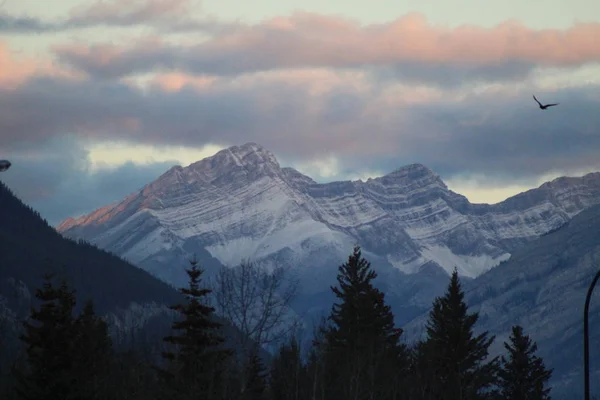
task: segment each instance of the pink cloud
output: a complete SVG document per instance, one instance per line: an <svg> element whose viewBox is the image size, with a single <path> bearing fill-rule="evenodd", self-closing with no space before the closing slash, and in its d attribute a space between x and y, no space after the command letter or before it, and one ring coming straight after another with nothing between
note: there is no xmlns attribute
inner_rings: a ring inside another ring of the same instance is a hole
<svg viewBox="0 0 600 400"><path fill-rule="evenodd" d="M600 60L600 23L579 23L566 30L551 29L535 30L515 22L508 21L491 28L468 25L453 28L431 25L422 14L414 13L408 14L389 23L365 26L343 18L303 12L298 12L289 16L273 18L253 26L240 25L195 46L180 46L164 43L151 48L138 44L128 47L108 46L91 48L87 55L64 48L57 53L60 57L83 69L93 70L111 77L150 71L155 68L179 69L194 73L225 74L237 74L283 68L352 67L372 66L413 68L416 73L422 73L420 66L425 65L434 73L441 73L434 68L492 68L490 74L517 73L522 75L535 66L575 67ZM95 53L106 52L111 51L110 61L100 60Z"/></svg>
<svg viewBox="0 0 600 400"><path fill-rule="evenodd" d="M81 79L82 75L80 73L60 68L47 60L43 60L17 55L4 43L0 40L0 88L5 89L14 90L32 78L42 76L60 77L70 79Z"/></svg>
<svg viewBox="0 0 600 400"><path fill-rule="evenodd" d="M342 66L367 64L383 64L406 61L435 62L439 63L454 62L492 63L510 59L516 59L551 65L576 65L600 59L600 23L579 23L566 30L550 29L534 30L516 22L508 21L491 28L485 28L473 25L464 25L453 29L429 24L423 14L411 13L386 24L362 26L355 22L338 17L318 15L314 13L299 12L287 17L278 17L214 40L207 45L229 49L235 48L242 49L250 47L266 50L277 48L282 50L280 56L281 63Z"/></svg>
<svg viewBox="0 0 600 400"><path fill-rule="evenodd" d="M166 73L164 74L159 74L153 77L150 81L150 85L157 87L166 92L177 92L185 88L191 87L195 89L200 90L207 88L219 78L212 76L196 76L179 73Z"/></svg>

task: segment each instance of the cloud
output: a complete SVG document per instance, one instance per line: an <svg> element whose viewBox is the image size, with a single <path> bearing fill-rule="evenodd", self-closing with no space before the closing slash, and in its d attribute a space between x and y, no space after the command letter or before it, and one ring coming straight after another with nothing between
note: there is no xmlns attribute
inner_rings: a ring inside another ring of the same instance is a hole
<svg viewBox="0 0 600 400"><path fill-rule="evenodd" d="M57 67L47 60L21 56L17 55L4 43L0 40L0 90L14 89L25 82L29 79L37 76L60 77L67 79L79 79L83 75L68 69Z"/></svg>
<svg viewBox="0 0 600 400"><path fill-rule="evenodd" d="M235 29L229 29L195 45L179 46L165 42L157 43L150 47L144 41L126 47L110 44L62 46L55 50L58 58L94 76L113 78L165 69L176 69L194 74L233 75L279 69L323 68L372 68L385 76L410 80L441 82L448 79L453 84L472 78L483 81L523 79L536 67L552 67L571 68L600 61L600 44L592 38L600 36L600 23L578 23L566 30L548 29L534 30L515 22L509 21L490 28L468 25L452 28L431 25L422 14L410 13L386 24L363 25L344 18L297 11L290 16L273 18L251 26L240 25Z"/></svg>
<svg viewBox="0 0 600 400"><path fill-rule="evenodd" d="M101 26L116 27L132 27L141 25L153 27L161 31L181 32L192 31L220 32L234 26L231 22L220 22L215 17L203 14L199 17L193 17L200 8L198 1L192 0L117 0L107 1L100 0L83 5L76 6L72 9L68 18L58 21L45 21L39 18L30 16L18 16L0 12L0 32L23 34L62 32L77 29L83 29Z"/></svg>
<svg viewBox="0 0 600 400"><path fill-rule="evenodd" d="M293 62L282 69L267 56L265 71L228 75L218 72L216 60L208 57L202 62L214 64L214 73L191 73L182 54L193 55L162 39L152 39L128 49L110 46L91 48L84 46L64 47L71 56L77 52L89 75L76 74L65 65L21 55L0 44L0 157L12 160L15 167L1 177L30 203L54 221L92 209L121 198L164 172L169 166L185 157L172 149L180 147L199 148L209 144L219 147L256 141L274 152L284 165L294 165L321 181L372 176L414 162L424 163L455 185L466 187L476 174L478 182L517 186L535 186L541 176L600 168L599 89L588 64L589 81L575 87L570 74L554 85L555 67L551 73L539 66L531 75L528 62L508 61L499 56L494 68L473 58L463 61L419 57L403 63L404 69L393 63L363 68L294 67ZM96 155L102 143L127 143L126 152L173 154L173 161L156 157L148 163L136 158L105 165L109 153L120 153L109 147L99 159L82 143L96 142ZM128 76L131 64L150 65L165 48L173 51L172 63L163 65L166 71L114 80L104 78ZM329 29L344 32L326 36L343 44L357 26L344 20L325 18L315 25L314 33ZM261 37L250 35L247 39L228 32L202 45L233 52L242 41ZM473 86L463 84L467 72L484 80L523 76L516 83ZM303 25L286 18L270 21L272 34L284 29L307 31L310 18ZM541 112L531 97L534 92L542 102L559 102L561 106ZM358 29L356 40L377 28L372 26ZM343 59L350 60L359 49L348 47ZM208 155L200 152L185 155L187 161ZM377 44L365 53L376 61ZM241 52L251 64L254 54L249 50ZM288 51L284 46L278 50L284 60ZM448 30L447 44L457 39ZM381 32L391 29L386 25L379 26ZM137 57L144 49L147 58ZM563 32L563 38L574 36Z"/></svg>
<svg viewBox="0 0 600 400"><path fill-rule="evenodd" d="M0 12L0 32L11 33L38 33L54 31L60 28L56 25L51 23L48 23L34 17L30 17L26 16L20 17Z"/></svg>
<svg viewBox="0 0 600 400"><path fill-rule="evenodd" d="M128 163L132 163L138 165L147 165L159 163L178 163L184 166L197 162L200 159L211 156L224 148L220 146L208 145L200 147L166 146L157 147L150 145L143 145L121 141L115 142L102 142L93 144L87 147L90 170L95 171L102 169L114 169Z"/></svg>
<svg viewBox="0 0 600 400"><path fill-rule="evenodd" d="M123 26L134 25L148 22L159 21L167 21L180 18L182 16L190 13L192 4L191 0L121 0L112 2L98 1L91 4L78 6L72 9L70 18L67 20L74 25L82 25L101 24Z"/></svg>
<svg viewBox="0 0 600 400"><path fill-rule="evenodd" d="M223 146L254 141L262 144L290 163L325 160L333 154L346 175L350 171L389 171L411 162L422 162L446 177L475 172L508 180L514 175L535 177L557 168L570 170L597 165L600 152L598 85L552 90L537 89L529 79L518 87L478 92L456 89L441 90L400 84L380 85L363 72L303 69L245 75L233 80L220 77L209 77L200 81L195 77L159 75L147 81L143 88L131 82L88 80L71 80L54 77L35 77L10 90L0 88L0 148L9 153L24 148L44 146L47 141L68 134L98 142L124 140L128 142L156 146L202 146L208 143ZM534 92L544 102L561 102L560 106L548 111L540 111L530 96Z"/></svg>
<svg viewBox="0 0 600 400"><path fill-rule="evenodd" d="M11 153L10 159L13 164L11 169L3 173L0 177L14 192L47 219L50 224L58 224L68 217L82 214L119 200L157 178L176 162L172 161L161 161L149 164L140 164L129 162L110 168L91 168L90 154L81 141L71 137L59 137L47 141L37 148L30 148Z"/></svg>

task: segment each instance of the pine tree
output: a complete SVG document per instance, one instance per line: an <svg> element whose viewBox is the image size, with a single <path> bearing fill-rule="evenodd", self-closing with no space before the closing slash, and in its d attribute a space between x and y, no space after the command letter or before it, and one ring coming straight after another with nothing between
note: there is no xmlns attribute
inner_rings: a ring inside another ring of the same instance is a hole
<svg viewBox="0 0 600 400"><path fill-rule="evenodd" d="M169 367L163 374L170 383L171 395L175 398L182 399L193 398L210 400L220 398L222 391L220 386L224 362L231 352L221 347L225 340L218 331L222 324L214 320L214 308L209 306L202 301L204 297L211 293L210 289L200 288L201 277L203 270L197 267L197 262L194 258L190 263L192 267L186 270L189 277L189 287L180 289L181 293L187 296L188 303L169 307L184 316L182 321L173 322L172 329L181 333L165 337L164 341L176 345L176 350L171 352L167 351L162 354L169 362Z"/></svg>
<svg viewBox="0 0 600 400"><path fill-rule="evenodd" d="M372 281L377 275L368 261L363 258L359 246L355 246L347 262L339 267L337 279L339 287L330 287L340 302L333 305L329 318L330 324L325 333L325 341L327 384L327 398L364 399L381 399L392 398L397 389L395 380L400 376L408 363L406 347L398 342L403 330L394 327L394 317L389 306L385 304L384 294L372 285Z"/></svg>
<svg viewBox="0 0 600 400"><path fill-rule="evenodd" d="M421 350L429 358L426 363L433 369L429 376L432 380L429 385L430 396L436 399L455 400L488 398L491 388L495 383L498 363L497 357L486 363L485 360L488 356L488 350L495 337L488 338L487 331L474 337L473 328L478 319L478 313L469 314L457 273L456 268L452 274L446 293L443 297L438 297L434 302L427 325L427 339Z"/></svg>
<svg viewBox="0 0 600 400"><path fill-rule="evenodd" d="M500 393L503 398L514 400L546 400L550 399L549 394L552 388L546 388L547 383L552 374L552 370L546 369L542 359L535 355L537 348L537 344L530 339L528 335L523 335L523 331L522 327L517 325L512 327L512 333L509 339L510 343L504 343L504 346L508 352L508 359L503 356L501 358L501 363L502 367L499 372L499 381Z"/></svg>
<svg viewBox="0 0 600 400"><path fill-rule="evenodd" d="M36 290L35 297L42 302L40 308L31 310L30 321L23 322L25 333L19 337L26 346L28 371L14 370L17 385L16 392L20 398L40 400L71 399L74 385L73 362L73 346L75 337L74 320L72 313L75 305L75 292L69 289L65 279L58 288L54 287L52 281L54 274L45 274L42 288Z"/></svg>

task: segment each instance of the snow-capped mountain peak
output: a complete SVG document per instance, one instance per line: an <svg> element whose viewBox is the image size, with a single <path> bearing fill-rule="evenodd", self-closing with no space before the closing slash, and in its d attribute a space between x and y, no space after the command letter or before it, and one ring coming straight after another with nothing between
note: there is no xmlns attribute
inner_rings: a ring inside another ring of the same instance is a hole
<svg viewBox="0 0 600 400"><path fill-rule="evenodd" d="M563 224L584 208L600 202L600 174L581 178L572 178L538 188L495 205L471 204L464 196L450 191L438 174L421 164L407 165L381 177L362 181L346 181L321 184L289 167L282 168L272 153L255 142L226 149L186 167L173 167L155 181L120 202L77 219L68 219L57 228L67 236L85 239L125 257L141 266L158 263L190 246L203 248L225 265L234 264L245 258L286 264L310 269L313 277L321 269L334 270L357 242L379 264L411 274L432 263L449 272L456 266L463 276L475 277L508 258L513 249Z"/></svg>
<svg viewBox="0 0 600 400"><path fill-rule="evenodd" d="M214 179L228 174L228 172L239 170L249 175L265 173L266 174L274 173L281 169L279 164L273 153L272 153L256 143L247 143L240 146L233 146L229 148L221 150L214 155L194 163L187 167L189 170L203 175L210 179Z"/></svg>

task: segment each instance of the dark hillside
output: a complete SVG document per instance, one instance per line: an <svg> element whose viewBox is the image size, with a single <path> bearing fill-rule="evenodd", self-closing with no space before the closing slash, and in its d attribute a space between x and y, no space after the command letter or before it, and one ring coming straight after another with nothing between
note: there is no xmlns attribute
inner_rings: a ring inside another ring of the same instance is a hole
<svg viewBox="0 0 600 400"><path fill-rule="evenodd" d="M180 301L180 294L169 285L114 255L83 242L77 242L64 238L35 211L21 202L4 184L0 182L0 294L13 303L15 295L13 290L6 292L11 285L6 282L11 278L24 283L28 289L40 286L42 275L47 272L56 272L66 276L71 286L77 290L80 303L89 297L95 302L97 310L101 315L119 308L127 308L133 301L140 304L152 302L169 305ZM186 260L182 260L182 268L187 267Z"/></svg>

